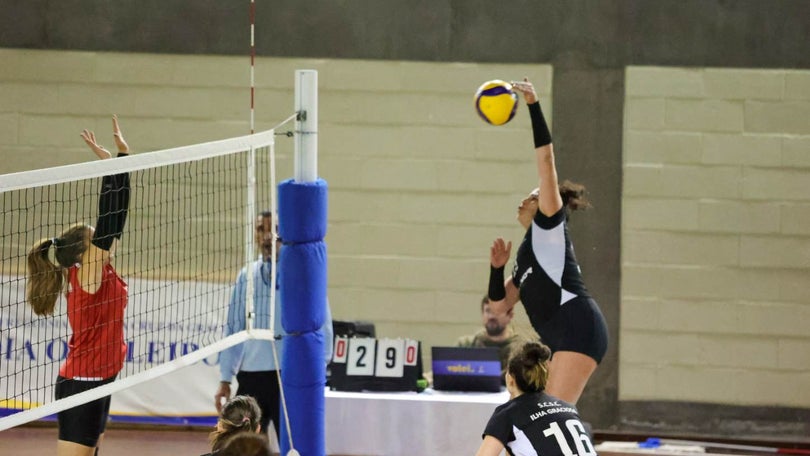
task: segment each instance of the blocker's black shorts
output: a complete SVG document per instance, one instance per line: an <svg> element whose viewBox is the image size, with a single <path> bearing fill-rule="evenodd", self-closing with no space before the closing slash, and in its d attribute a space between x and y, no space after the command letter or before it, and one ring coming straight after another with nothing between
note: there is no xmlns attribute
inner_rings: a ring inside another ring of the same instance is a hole
<svg viewBox="0 0 810 456"><path fill-rule="evenodd" d="M105 429L110 407L110 395L58 413L59 440L72 442L89 447L96 447L100 436ZM115 379L115 377L98 381L73 380L58 376L55 386L55 399L62 399L111 382Z"/></svg>

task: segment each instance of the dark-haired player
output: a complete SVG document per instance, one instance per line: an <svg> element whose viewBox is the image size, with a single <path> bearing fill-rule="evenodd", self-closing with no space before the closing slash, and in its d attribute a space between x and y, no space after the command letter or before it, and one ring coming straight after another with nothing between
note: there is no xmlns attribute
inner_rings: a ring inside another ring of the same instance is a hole
<svg viewBox="0 0 810 456"><path fill-rule="evenodd" d="M511 276L504 280L504 269L511 252L511 244L498 237L493 243L490 254L491 270L489 288L490 307L499 312L509 312L519 300L523 303L533 327L553 353L550 363L550 374L546 388L549 393L575 405L589 379L606 352L608 339L606 322L597 304L590 296L584 284L568 232L567 219L569 211L586 208L588 204L584 197L585 187L566 181L559 185L551 137L533 86L526 78L523 82L513 82L513 88L523 94L531 115L539 186L522 201L516 218L527 231L519 247Z"/></svg>
<svg viewBox="0 0 810 456"><path fill-rule="evenodd" d="M506 377L506 383L511 399L506 403L497 407L486 426L477 456L498 456L505 447L509 455L526 455L565 456L575 454L582 456L596 455L593 445L574 405L561 400L544 392L549 374L549 360L551 353L548 347L536 342L529 342L516 351L509 360Z"/></svg>

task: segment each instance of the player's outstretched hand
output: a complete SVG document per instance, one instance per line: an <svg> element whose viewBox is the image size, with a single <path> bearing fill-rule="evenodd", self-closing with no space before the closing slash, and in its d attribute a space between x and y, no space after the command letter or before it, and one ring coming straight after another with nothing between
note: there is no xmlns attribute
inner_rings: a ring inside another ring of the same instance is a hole
<svg viewBox="0 0 810 456"><path fill-rule="evenodd" d="M511 81L510 83L513 87L514 90L523 94L525 102L528 104L532 104L538 101L538 98L535 89L533 85L528 79L529 78L524 77L523 81Z"/></svg>
<svg viewBox="0 0 810 456"><path fill-rule="evenodd" d="M100 159L107 159L111 157L111 153L103 146L97 142L93 132L86 129L84 129L80 135L85 142L96 155Z"/></svg>
<svg viewBox="0 0 810 456"><path fill-rule="evenodd" d="M122 134L118 121L117 115L113 115L112 119L113 125L113 134L116 145L119 153L129 153L129 147Z"/></svg>
<svg viewBox="0 0 810 456"><path fill-rule="evenodd" d="M512 245L511 241L507 242L502 238L497 238L492 244L490 255L491 266L495 268L504 267L508 261L511 253L511 249Z"/></svg>
<svg viewBox="0 0 810 456"><path fill-rule="evenodd" d="M86 129L84 129L80 135L88 146L96 155L99 159L107 159L112 157L112 155L105 147L98 143L95 137L94 132ZM124 140L118 121L117 115L113 115L112 119L113 127L113 135L116 146L119 153L129 153L129 148L127 142Z"/></svg>

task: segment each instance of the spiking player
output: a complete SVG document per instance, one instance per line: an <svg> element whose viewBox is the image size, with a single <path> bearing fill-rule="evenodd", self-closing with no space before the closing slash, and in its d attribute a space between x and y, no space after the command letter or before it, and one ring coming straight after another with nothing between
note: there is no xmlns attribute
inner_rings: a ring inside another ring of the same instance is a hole
<svg viewBox="0 0 810 456"><path fill-rule="evenodd" d="M567 223L568 211L588 207L583 186L566 181L558 185L551 135L543 115L533 85L526 79L512 83L514 90L522 93L528 106L532 123L539 186L520 203L517 219L527 231L517 253L512 275L504 281L504 269L511 253L511 241L507 244L501 237L494 240L490 254L491 271L489 286L490 307L497 312L507 312L520 300L524 305L533 327L552 352L547 390L551 394L572 404L576 404L586 384L607 350L608 336L605 320L595 300L591 298L584 284L568 233Z"/></svg>

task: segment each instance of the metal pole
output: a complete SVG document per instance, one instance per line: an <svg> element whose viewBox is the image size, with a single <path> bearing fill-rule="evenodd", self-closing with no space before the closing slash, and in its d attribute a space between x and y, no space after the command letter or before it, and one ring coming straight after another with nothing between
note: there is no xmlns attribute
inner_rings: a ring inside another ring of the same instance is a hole
<svg viewBox="0 0 810 456"><path fill-rule="evenodd" d="M294 175L296 182L315 182L318 176L317 165L317 139L318 115L317 70L295 70L295 110L297 114L296 121Z"/></svg>

